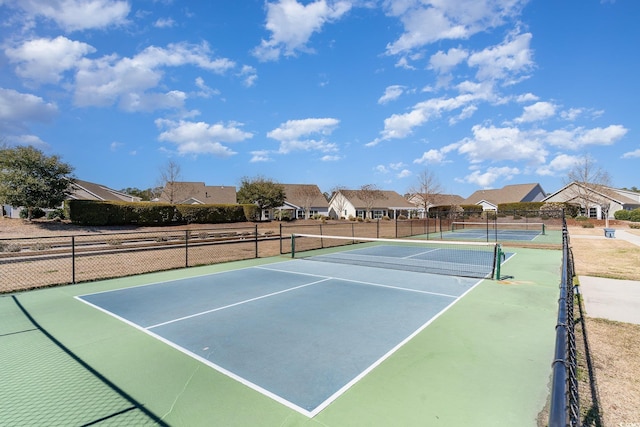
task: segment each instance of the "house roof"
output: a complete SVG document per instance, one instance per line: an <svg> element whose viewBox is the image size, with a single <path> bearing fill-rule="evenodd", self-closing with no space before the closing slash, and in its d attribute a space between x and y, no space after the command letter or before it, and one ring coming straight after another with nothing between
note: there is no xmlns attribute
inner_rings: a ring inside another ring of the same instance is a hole
<svg viewBox="0 0 640 427"><path fill-rule="evenodd" d="M417 207L395 191L380 190L381 195L382 197L374 201L372 208L391 208L410 209L414 209ZM338 191L357 209L366 208L367 203L359 198L359 190L342 190Z"/></svg>
<svg viewBox="0 0 640 427"><path fill-rule="evenodd" d="M203 182L175 182L166 184L158 200L159 201L168 203L172 201L178 204L236 204L237 202L235 186L208 186ZM173 197L171 197L171 191L173 191Z"/></svg>
<svg viewBox="0 0 640 427"><path fill-rule="evenodd" d="M323 208L328 208L329 204L317 185L313 184L281 184L284 188L286 202L291 205L302 208L306 207Z"/></svg>
<svg viewBox="0 0 640 427"><path fill-rule="evenodd" d="M542 192L542 188L536 183L532 183L530 184L521 184L507 185L500 189L495 189L479 190L475 192L465 200L462 204L472 205L485 201L490 203L496 206L502 203L512 203L525 201L526 198L539 187Z"/></svg>
<svg viewBox="0 0 640 427"><path fill-rule="evenodd" d="M110 188L103 185L76 179L71 185L71 193L69 196L70 199L83 200L112 201L119 201L136 202L141 200L139 197L133 196Z"/></svg>
<svg viewBox="0 0 640 427"><path fill-rule="evenodd" d="M431 202L429 206L431 207L444 206L454 206L463 204L465 199L459 195L449 194L435 194L430 196ZM415 204L419 206L423 205L421 197L419 194L412 195L410 200Z"/></svg>
<svg viewBox="0 0 640 427"><path fill-rule="evenodd" d="M580 183L574 181L566 185L559 190L545 198L544 201L557 201L559 195L567 191L571 186L578 186L587 187L592 191L621 205L640 205L640 195L638 195L637 199L632 198L636 194L625 190L621 190L606 186L601 185ZM561 201L569 202L579 197L579 195L574 193L569 192L567 197L564 197Z"/></svg>

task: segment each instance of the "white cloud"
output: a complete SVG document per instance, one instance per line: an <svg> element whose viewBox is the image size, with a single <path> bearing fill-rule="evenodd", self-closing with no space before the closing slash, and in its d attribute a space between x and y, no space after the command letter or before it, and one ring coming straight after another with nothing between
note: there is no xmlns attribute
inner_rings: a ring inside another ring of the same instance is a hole
<svg viewBox="0 0 640 427"><path fill-rule="evenodd" d="M584 109L578 108L570 108L569 110L563 111L559 115L565 120L569 121L573 121L575 120L584 113Z"/></svg>
<svg viewBox="0 0 640 427"><path fill-rule="evenodd" d="M5 49L5 53L11 63L16 63L16 75L40 83L58 83L62 78L63 73L76 67L82 57L97 50L93 47L85 43L74 41L62 36L58 36L54 39L42 38L26 41L18 46Z"/></svg>
<svg viewBox="0 0 640 427"><path fill-rule="evenodd" d="M396 176L401 179L404 178L406 178L412 176L412 172L407 169L403 169L403 170L399 172Z"/></svg>
<svg viewBox="0 0 640 427"><path fill-rule="evenodd" d="M331 133L339 123L339 120L332 118L307 118L309 119L295 120L290 120L284 123L279 127L271 131L266 135L269 137L278 140L289 140L298 138L301 136L314 133L319 133L327 135Z"/></svg>
<svg viewBox="0 0 640 427"><path fill-rule="evenodd" d="M279 59L280 55L290 56L299 51L311 51L306 45L313 34L320 31L325 24L338 20L351 9L351 3L347 1L317 0L307 4L299 3L295 0L280 0L272 3L267 1L267 8L266 29L272 33L269 40L262 40L261 44L254 49L253 53L260 61L270 61Z"/></svg>
<svg viewBox="0 0 640 427"><path fill-rule="evenodd" d="M197 96L204 98L209 98L214 95L220 95L220 91L212 88L207 85L202 77L197 77L195 80L195 85L201 90L197 92Z"/></svg>
<svg viewBox="0 0 640 427"><path fill-rule="evenodd" d="M447 52L439 51L436 54L432 55L429 61L429 69L432 69L438 73L448 73L453 68L465 60L466 60L469 54L466 50L458 48L450 48Z"/></svg>
<svg viewBox="0 0 640 427"><path fill-rule="evenodd" d="M376 172L383 174L388 174L389 172L389 171L385 165L378 165L374 168Z"/></svg>
<svg viewBox="0 0 640 427"><path fill-rule="evenodd" d="M204 122L176 121L164 119L158 119L154 122L159 129L166 129L159 135L158 139L163 142L169 142L175 144L179 154L212 154L221 157L227 157L237 153L221 143L237 143L253 137L253 134L241 130L241 124L232 122L226 124L222 123L210 124Z"/></svg>
<svg viewBox="0 0 640 427"><path fill-rule="evenodd" d="M539 175L548 176L552 176L569 170L573 167L580 161L580 157L576 156L572 156L564 154L558 154L549 164L539 167L536 171Z"/></svg>
<svg viewBox="0 0 640 427"><path fill-rule="evenodd" d="M627 152L623 154L622 158L640 158L640 148L637 149L633 151Z"/></svg>
<svg viewBox="0 0 640 427"><path fill-rule="evenodd" d="M479 80L504 80L506 84L512 84L525 77L527 72L533 67L532 53L530 48L530 44L532 37L531 33L509 35L502 44L490 47L478 52L471 54L468 60L468 66L479 68L475 76Z"/></svg>
<svg viewBox="0 0 640 427"><path fill-rule="evenodd" d="M6 137L6 142L7 142L13 145L22 145L39 147L48 148L50 145L41 140L38 136L34 135L24 135L14 135Z"/></svg>
<svg viewBox="0 0 640 427"><path fill-rule="evenodd" d="M249 87L253 86L258 78L257 71L253 66L243 65L238 75L245 80L243 80L245 87Z"/></svg>
<svg viewBox="0 0 640 427"><path fill-rule="evenodd" d="M387 15L399 18L404 26L404 32L398 40L387 45L387 52L392 55L419 48L427 44L446 39L467 39L474 34L501 25L507 17L518 15L526 0L469 0L447 1L395 0L388 0L384 3Z"/></svg>
<svg viewBox="0 0 640 427"><path fill-rule="evenodd" d="M179 108L184 98L181 91L171 91L164 93L146 93L158 86L163 79L163 67L176 67L190 65L220 74L234 67L235 63L225 58L211 59L208 45L169 44L166 48L151 46L132 58L120 58L115 55L105 56L95 60L85 59L81 60L78 66L74 99L77 106L109 106L119 101L121 108L130 111L144 111L152 109L155 101L157 108Z"/></svg>
<svg viewBox="0 0 640 427"><path fill-rule="evenodd" d="M48 122L58 113L58 109L55 104L44 101L41 97L30 94L23 93L10 89L0 88L0 135L5 135L12 134L26 130L29 124L35 122Z"/></svg>
<svg viewBox="0 0 640 427"><path fill-rule="evenodd" d="M337 161L342 159L342 157L338 155L326 155L322 157L321 156L321 161L326 162L330 162Z"/></svg>
<svg viewBox="0 0 640 427"><path fill-rule="evenodd" d="M378 104L386 104L386 103L397 99L404 93L405 87L400 85L391 85L386 88L383 96L378 99Z"/></svg>
<svg viewBox="0 0 640 427"><path fill-rule="evenodd" d="M399 139L407 137L412 133L414 128L422 125L433 118L440 117L443 112L448 112L465 107L478 100L484 99L493 96L489 93L478 92L480 93L466 93L450 98L433 98L414 105L411 111L401 114L394 114L384 120L384 129L380 132L381 136L366 144L368 146L374 146L383 141L393 139ZM473 109L463 112L463 115L473 113Z"/></svg>
<svg viewBox="0 0 640 427"><path fill-rule="evenodd" d="M427 164L442 163L445 159L445 153L439 150L431 149L428 151L424 152L420 158L414 160L413 163L418 164Z"/></svg>
<svg viewBox="0 0 640 427"><path fill-rule="evenodd" d="M81 30L103 28L127 23L126 18L130 11L130 5L129 1L113 0L5 0L5 4L21 9L31 18L42 17L53 21L66 32Z"/></svg>
<svg viewBox="0 0 640 427"><path fill-rule="evenodd" d="M552 103L548 102L543 102L541 101L534 104L524 107L522 115L514 120L517 123L522 123L538 121L544 120L554 116L556 112L556 105Z"/></svg>
<svg viewBox="0 0 640 427"><path fill-rule="evenodd" d="M271 161L272 159L270 156L270 152L267 150L260 150L256 151L251 151L252 157L250 160L250 163L254 163L265 162Z"/></svg>
<svg viewBox="0 0 640 427"><path fill-rule="evenodd" d="M277 128L267 133L267 136L280 142L279 153L284 154L294 151L307 151L311 150L325 152L336 152L338 149L336 144L328 142L323 139L316 140L308 137L315 134L324 135L330 135L339 123L339 120L332 118L310 118L299 120L290 120L282 124Z"/></svg>
<svg viewBox="0 0 640 427"><path fill-rule="evenodd" d="M473 137L463 139L458 147L458 152L463 155L466 155L472 163L478 163L484 161L526 161L533 164L541 164L545 162L545 158L548 153L537 134L524 132L517 128L511 127L497 128L493 126L487 127L477 125L472 128Z"/></svg>
<svg viewBox="0 0 640 427"><path fill-rule="evenodd" d="M154 27L159 28L170 28L175 26L175 21L171 18L160 18L154 23Z"/></svg>
<svg viewBox="0 0 640 427"><path fill-rule="evenodd" d="M184 104L187 96L184 92L174 90L164 93L133 93L123 94L120 99L119 106L122 110L130 112L149 112L162 109L180 109Z"/></svg>
<svg viewBox="0 0 640 427"><path fill-rule="evenodd" d="M589 145L611 145L626 135L628 129L621 125L611 125L605 128L600 128L586 129L581 127L570 129L561 129L549 132L546 136L546 142L554 146L575 150L579 150Z"/></svg>
<svg viewBox="0 0 640 427"><path fill-rule="evenodd" d="M539 97L531 93L527 93L518 96L515 98L516 102L521 103L530 102L539 100Z"/></svg>
<svg viewBox="0 0 640 427"><path fill-rule="evenodd" d="M484 188L489 188L499 179L509 181L516 175L520 174L520 170L518 168L502 167L492 167L487 169L487 171L483 173L477 170L466 176L463 180L465 182L475 184Z"/></svg>

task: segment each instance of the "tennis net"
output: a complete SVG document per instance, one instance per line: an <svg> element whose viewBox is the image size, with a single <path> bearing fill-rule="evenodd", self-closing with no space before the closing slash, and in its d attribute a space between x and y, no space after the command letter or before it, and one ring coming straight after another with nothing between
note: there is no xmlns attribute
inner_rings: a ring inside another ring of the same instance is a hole
<svg viewBox="0 0 640 427"><path fill-rule="evenodd" d="M491 232L495 231L500 234L545 234L545 223L513 223L491 222L475 222L453 221L451 224L451 232L462 231L471 231L486 232L487 230Z"/></svg>
<svg viewBox="0 0 640 427"><path fill-rule="evenodd" d="M492 242L456 242L352 237L302 234L291 234L291 258L309 259L317 261L428 273L479 278L498 278L502 254L500 245Z"/></svg>

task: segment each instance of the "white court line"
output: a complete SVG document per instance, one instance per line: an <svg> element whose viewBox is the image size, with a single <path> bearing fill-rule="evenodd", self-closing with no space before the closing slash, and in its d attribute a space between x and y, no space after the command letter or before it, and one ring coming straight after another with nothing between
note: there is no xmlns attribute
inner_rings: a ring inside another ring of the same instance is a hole
<svg viewBox="0 0 640 427"><path fill-rule="evenodd" d="M418 256L430 253L436 251L444 249L442 248L433 248L433 249L426 251L425 251L411 255L405 257L401 257L401 259L409 259Z"/></svg>
<svg viewBox="0 0 640 427"><path fill-rule="evenodd" d="M267 294L241 301L231 304L213 309L200 312L167 321L146 327L146 329L151 329L173 323L192 318L229 308L262 299L310 286L323 282L330 280L330 278L327 278L291 288Z"/></svg>

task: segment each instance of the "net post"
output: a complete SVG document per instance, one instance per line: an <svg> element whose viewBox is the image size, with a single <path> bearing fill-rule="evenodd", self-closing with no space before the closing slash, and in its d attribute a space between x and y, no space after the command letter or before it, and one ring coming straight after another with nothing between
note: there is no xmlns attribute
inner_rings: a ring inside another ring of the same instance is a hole
<svg viewBox="0 0 640 427"><path fill-rule="evenodd" d="M295 258L295 235L293 232L291 235L291 258Z"/></svg>
<svg viewBox="0 0 640 427"><path fill-rule="evenodd" d="M542 235L546 235L546 224L544 223L542 223Z"/></svg>

